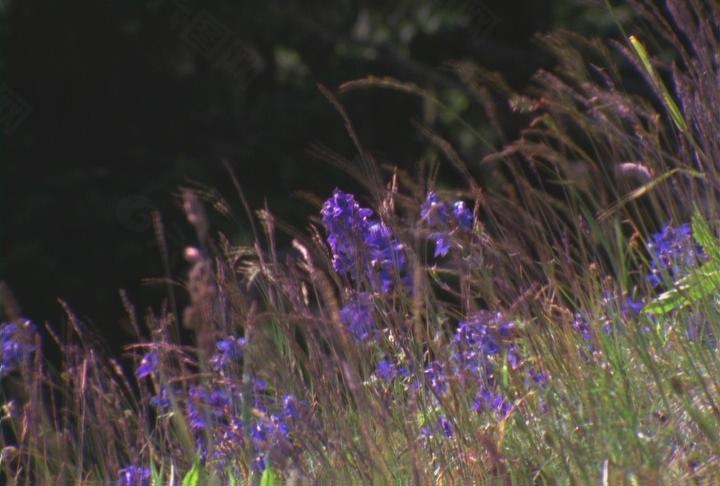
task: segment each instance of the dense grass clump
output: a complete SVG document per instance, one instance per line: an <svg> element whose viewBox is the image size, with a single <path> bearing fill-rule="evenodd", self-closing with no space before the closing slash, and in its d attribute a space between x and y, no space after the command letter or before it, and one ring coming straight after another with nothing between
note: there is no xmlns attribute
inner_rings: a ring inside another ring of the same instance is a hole
<svg viewBox="0 0 720 486"><path fill-rule="evenodd" d="M422 132L465 178L468 188L454 190L395 169L383 171L365 151L338 99L322 89L340 111L365 164L345 168L368 189L364 195L336 190L320 205L306 232L279 223L267 210L248 216L256 238L251 246L237 246L221 233L212 237L200 194L186 189L182 196L189 223L197 230L197 246L187 247L189 305L180 316L170 289L168 305L140 324L130 303L123 301L141 342L128 348L134 371L105 354L66 305L70 330L63 338L48 330L63 350L63 365L56 371L44 360L37 327L9 306L8 321L1 326L4 442L0 459L6 480L24 484L326 484L378 483L677 484L720 481L720 300L720 242L717 237L720 143L720 10L714 2L668 2L662 10L653 2L634 2L647 24L625 43L604 44L561 32L541 39L559 59L554 72L539 72L528 94L514 93L497 78L471 65L454 65L460 78L471 86L483 83L507 96L514 109L533 117L519 137L481 160L486 186L449 143L425 127ZM389 79L369 78L344 85L340 90L387 87L430 97L417 87ZM277 227L292 237L292 250L280 256L275 239ZM179 337L182 324L196 333L196 346L187 346ZM662 49L662 62L649 54Z"/></svg>

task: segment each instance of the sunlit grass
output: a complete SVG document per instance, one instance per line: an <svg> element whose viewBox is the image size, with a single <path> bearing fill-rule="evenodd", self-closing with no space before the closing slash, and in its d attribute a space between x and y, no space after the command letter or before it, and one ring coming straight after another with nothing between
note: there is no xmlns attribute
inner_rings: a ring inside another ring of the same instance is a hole
<svg viewBox="0 0 720 486"><path fill-rule="evenodd" d="M452 188L399 171L381 169L362 146L340 101L326 88L323 92L339 110L364 164L346 171L364 180L367 194L332 193L305 230L293 229L263 210L247 216L256 232L254 245L241 247L209 229L200 193L183 190L184 209L199 241L184 252L190 269L184 283L191 303L179 316L172 298L141 325L129 303L124 302L140 343L126 348L133 367L108 356L67 306L68 330L47 329L64 354L57 370L45 360L37 328L10 311L2 330L2 470L8 482L20 484L400 484L500 482L518 484L680 484L720 480L720 359L717 338L720 334L717 163L720 159L720 87L718 7L696 5L693 18L676 3L670 20L686 31L693 55L662 22L648 18L659 44L676 52L677 69L658 62L640 34L612 47L597 41L585 43L571 33L549 35L542 40L560 62L554 72L539 72L528 94L504 93L533 118L517 140L486 156L481 165L493 167L493 186L485 188L451 144L424 127L424 135L466 179L467 188ZM622 90L621 62L633 66L651 90L645 97ZM371 78L351 86L365 89L394 87L425 98L431 94L406 83ZM279 254L276 232L292 237L292 250ZM181 325L195 331L195 346L179 341ZM456 65L462 80L472 84L472 70Z"/></svg>

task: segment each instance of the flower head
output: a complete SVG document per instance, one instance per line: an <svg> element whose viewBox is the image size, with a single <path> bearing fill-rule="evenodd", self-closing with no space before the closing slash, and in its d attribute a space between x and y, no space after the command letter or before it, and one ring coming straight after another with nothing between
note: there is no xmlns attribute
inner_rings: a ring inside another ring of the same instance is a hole
<svg viewBox="0 0 720 486"><path fill-rule="evenodd" d="M374 308L371 296L367 293L360 293L340 310L340 320L351 332L357 341L361 342L369 339L377 328L372 313Z"/></svg>
<svg viewBox="0 0 720 486"><path fill-rule="evenodd" d="M133 465L118 470L118 486L150 486L151 471L150 468Z"/></svg>
<svg viewBox="0 0 720 486"><path fill-rule="evenodd" d="M459 200L451 204L445 201L441 201L437 194L431 191L427 195L425 200L421 206L420 213L421 221L425 222L432 231L429 236L435 243L434 258L447 255L457 235L472 230L473 226L473 214L467 207L464 201Z"/></svg>
<svg viewBox="0 0 720 486"><path fill-rule="evenodd" d="M136 369L135 374L137 378L142 378L152 373L156 373L158 366L158 356L156 352L152 351L146 354L145 354L141 361L140 366Z"/></svg>
<svg viewBox="0 0 720 486"><path fill-rule="evenodd" d="M210 362L216 371L223 370L234 364L236 364L241 360L246 342L245 338L237 338L233 336L229 336L222 340L218 341L216 345L218 352L211 357Z"/></svg>
<svg viewBox="0 0 720 486"><path fill-rule="evenodd" d="M370 209L360 207L353 196L336 189L331 197L324 204L321 212L327 233L327 240L333 255L333 266L338 273L349 275L358 283L364 279L368 280L374 289L384 293L390 290L397 277L405 273L406 259L403 246L394 236L390 228L383 222L372 217L373 213Z"/></svg>
<svg viewBox="0 0 720 486"><path fill-rule="evenodd" d="M1 355L0 364L0 376L4 376L13 371L20 368L21 364L27 362L36 348L34 341L37 333L37 328L32 322L26 319L21 319L15 322L8 322L0 325L0 351Z"/></svg>
<svg viewBox="0 0 720 486"><path fill-rule="evenodd" d="M707 257L702 248L693 238L690 225L686 224L673 228L668 224L663 227L661 231L652 235L652 241L647 244L647 248L652 260L650 268L650 273L647 277L653 286L663 284L666 275L675 280L687 275L690 269L696 266Z"/></svg>
<svg viewBox="0 0 720 486"><path fill-rule="evenodd" d="M454 433L454 428L452 424L443 414L438 417L438 424L440 428L444 434L447 438L451 438Z"/></svg>

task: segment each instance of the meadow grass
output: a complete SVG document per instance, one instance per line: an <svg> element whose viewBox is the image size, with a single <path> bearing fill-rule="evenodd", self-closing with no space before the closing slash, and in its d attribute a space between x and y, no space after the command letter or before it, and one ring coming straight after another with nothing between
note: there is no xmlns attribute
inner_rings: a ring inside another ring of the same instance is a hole
<svg viewBox="0 0 720 486"><path fill-rule="evenodd" d="M449 142L426 126L419 129L467 182L464 188L443 187L435 181L436 163L419 163L417 174L379 166L363 146L335 93L321 89L341 114L360 155L360 164L337 163L366 188L358 197L338 189L327 197L305 230L294 229L265 210L252 213L236 183L255 242L243 247L209 228L202 192L183 190L183 206L198 242L184 251L189 270L183 285L191 303L180 315L170 284L167 304L141 321L127 298L122 299L139 342L126 349L136 364L130 369L108 354L66 304L67 332L46 328L64 356L58 367L45 360L37 327L23 317L3 288L7 321L2 327L2 470L7 483L22 484L706 484L720 480L720 306L720 242L717 237L720 146L720 9L714 2L633 2L645 24L623 41L587 40L566 31L547 35L540 40L558 59L553 71L539 71L527 93L516 93L493 74L463 62L451 65L466 84L494 90L530 121L518 138L475 163L467 163ZM395 89L436 101L419 87L393 79L369 78L346 84L340 89ZM275 236L280 232L292 240L292 250L280 252ZM194 346L180 340L182 326L195 332ZM162 224L156 218L156 230L162 244Z"/></svg>

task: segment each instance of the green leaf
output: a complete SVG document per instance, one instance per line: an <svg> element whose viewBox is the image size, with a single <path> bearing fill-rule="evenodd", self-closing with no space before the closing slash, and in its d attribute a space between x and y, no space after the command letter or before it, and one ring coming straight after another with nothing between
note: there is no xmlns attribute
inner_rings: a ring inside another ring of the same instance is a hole
<svg viewBox="0 0 720 486"><path fill-rule="evenodd" d="M228 480L228 486L237 486L238 484L237 479L236 479L234 474L231 469L228 468L226 471L227 472Z"/></svg>
<svg viewBox="0 0 720 486"><path fill-rule="evenodd" d="M261 478L261 486L274 486L277 482L277 476L273 471L268 464L265 469Z"/></svg>
<svg viewBox="0 0 720 486"><path fill-rule="evenodd" d="M712 260L720 262L720 243L713 234L707 222L697 207L695 207L692 219L692 233L695 240L699 243L710 258Z"/></svg>
<svg viewBox="0 0 720 486"><path fill-rule="evenodd" d="M163 484L162 479L164 475L164 464L162 464L160 470L158 470L154 462L151 462L151 484L154 486L159 486Z"/></svg>
<svg viewBox="0 0 720 486"><path fill-rule="evenodd" d="M690 274L676 282L674 288L663 293L647 305L643 310L644 313L648 313L661 315L678 308L686 306L715 292L720 285L720 263L712 260Z"/></svg>
<svg viewBox="0 0 720 486"><path fill-rule="evenodd" d="M198 461L196 461L192 468L184 477L182 482L182 486L197 486L200 484L201 472L201 467Z"/></svg>
<svg viewBox="0 0 720 486"><path fill-rule="evenodd" d="M663 100L670 114L673 121L680 130L686 132L688 127L678 106L662 81L655 71L647 51L642 43L634 36L630 36L630 41L632 46L652 80L657 84L661 92Z"/></svg>

